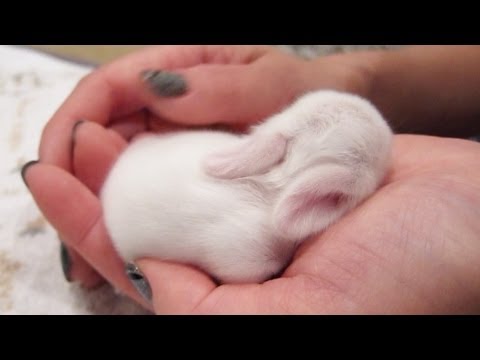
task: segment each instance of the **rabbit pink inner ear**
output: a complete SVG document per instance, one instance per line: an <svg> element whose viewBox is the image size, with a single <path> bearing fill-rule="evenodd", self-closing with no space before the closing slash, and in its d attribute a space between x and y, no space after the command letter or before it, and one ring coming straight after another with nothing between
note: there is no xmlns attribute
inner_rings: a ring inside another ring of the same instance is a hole
<svg viewBox="0 0 480 360"><path fill-rule="evenodd" d="M280 198L273 211L273 227L278 231L285 236L296 239L304 238L323 230L342 215L349 207L351 203L350 186L353 173L341 167L327 165L317 170L305 175L300 179L290 186Z"/></svg>
<svg viewBox="0 0 480 360"><path fill-rule="evenodd" d="M249 137L229 148L211 154L205 159L204 166L207 174L216 178L231 179L261 174L266 172L279 163L285 155L287 147L287 139L281 134L276 133L274 134L256 134Z"/></svg>

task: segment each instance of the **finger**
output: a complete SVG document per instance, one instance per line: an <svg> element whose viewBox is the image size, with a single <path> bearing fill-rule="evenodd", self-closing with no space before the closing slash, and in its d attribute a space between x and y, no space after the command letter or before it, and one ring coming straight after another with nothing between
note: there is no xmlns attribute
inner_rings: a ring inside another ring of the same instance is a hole
<svg viewBox="0 0 480 360"><path fill-rule="evenodd" d="M140 80L140 75L143 70L150 69L174 69L191 67L205 62L241 62L250 61L267 49L260 47L253 50L247 48L233 51L234 47L220 47L196 46L186 47L167 46L148 48L120 59L97 70L81 80L70 96L65 101L45 127L42 135L40 147L40 158L43 163L54 164L68 170L71 168L70 159L68 155L72 128L80 120L85 119L105 125L112 119L131 114L144 108L145 85Z"/></svg>
<svg viewBox="0 0 480 360"><path fill-rule="evenodd" d="M47 219L58 231L67 246L72 247L89 263L94 265L97 271L119 290L131 297L147 308L151 307L136 291L125 274L123 262L116 254L103 222L101 205L97 197L77 179L67 172L54 166L40 163L30 167L25 175L25 179L38 206Z"/></svg>
<svg viewBox="0 0 480 360"><path fill-rule="evenodd" d="M295 84L296 82L288 80L292 74L279 75L268 71L264 71L263 67L252 64L246 65L216 65L207 64L185 69L179 69L169 75L168 82L158 75L150 77L145 84L140 84L141 90L138 94L151 112L165 119L183 124L203 125L219 123L242 124L261 120L281 108L291 100L296 90L287 84ZM185 93L181 96L170 97L159 95L159 89L173 82L182 82L186 84Z"/></svg>
<svg viewBox="0 0 480 360"><path fill-rule="evenodd" d="M104 283L104 278L84 259L73 249L62 244L60 251L62 267L64 272L65 278L70 282L72 281L80 283L84 287L88 289L95 288Z"/></svg>
<svg viewBox="0 0 480 360"><path fill-rule="evenodd" d="M108 168L113 160L121 150L124 142L118 135L108 131L94 123L85 123L76 125L74 134L72 134L72 141L74 145L74 164L80 180L89 187L92 192L98 193L105 175L105 167ZM103 283L104 279L95 271L93 267L74 250L71 247L65 246L61 248L61 254L62 266L65 277L68 281L74 281L79 283L86 288L91 288L96 287ZM90 159L95 159L100 161L93 161Z"/></svg>
<svg viewBox="0 0 480 360"><path fill-rule="evenodd" d="M292 79L298 76L290 67L291 63L284 58L278 61L274 57L282 53L270 47L212 46L200 47L177 47L166 56L160 57L160 51L145 54L129 61L118 62L104 69L105 80L120 93L128 94L128 98L139 98L155 114L173 122L201 125L223 122L234 123L258 120L285 104L292 95L292 84L297 84ZM271 61L283 64L284 68L275 67L268 61L259 61L267 54L272 55ZM171 96L172 87L177 89L184 88L180 96ZM149 74L144 85L140 76L146 72Z"/></svg>
<svg viewBox="0 0 480 360"><path fill-rule="evenodd" d="M83 183L95 194L99 193L104 180L112 164L126 145L126 142L118 134L108 130L95 123L89 122L84 122L77 125L72 136L74 145L73 152L73 170L78 179ZM88 288L99 285L103 282L103 278L97 274L90 264L85 260L73 249L69 249L62 253L64 262L71 265L67 267L63 267L70 270L70 277L72 281L76 281Z"/></svg>
<svg viewBox="0 0 480 360"><path fill-rule="evenodd" d="M73 161L73 170L76 177L91 190L94 194L98 195L110 169L120 154L127 145L127 142L120 138L118 134L108 131L100 125L90 122L85 122L76 127L74 138Z"/></svg>
<svg viewBox="0 0 480 360"><path fill-rule="evenodd" d="M70 171L71 169L71 136L75 124L82 120L89 120L104 125L108 122L112 114L112 110L115 106L114 94L111 88L102 76L97 76L89 75L80 82L72 93L43 129L39 151L40 159L41 163L47 163L54 164Z"/></svg>
<svg viewBox="0 0 480 360"><path fill-rule="evenodd" d="M185 314L194 312L216 287L213 281L205 274L191 267L170 263L157 261L150 259L143 259L136 262L151 289L153 296L152 303L156 314Z"/></svg>

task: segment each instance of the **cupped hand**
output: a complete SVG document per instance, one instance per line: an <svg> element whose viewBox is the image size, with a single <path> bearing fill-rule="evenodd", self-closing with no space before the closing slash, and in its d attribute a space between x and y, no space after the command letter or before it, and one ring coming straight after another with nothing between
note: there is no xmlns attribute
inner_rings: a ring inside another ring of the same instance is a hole
<svg viewBox="0 0 480 360"><path fill-rule="evenodd" d="M39 207L72 248L94 265L97 271L116 287L157 313L207 314L232 313L264 314L349 313L478 313L480 309L480 173L478 166L480 144L464 140L408 135L395 136L392 168L382 187L370 198L322 234L311 239L301 246L291 264L281 277L261 284L217 286L207 275L189 266L162 262L152 259L141 259L136 263L143 274L141 281L149 284L153 297L150 305L141 297L126 276L124 264L115 254L103 223L100 203L96 195L110 166L127 143L117 134L94 123L84 123L77 128L73 164L78 178L57 167L47 164L37 164L28 170L26 178Z"/></svg>
<svg viewBox="0 0 480 360"><path fill-rule="evenodd" d="M81 178L72 165L72 157L76 125L84 119L108 129L111 135L115 132L128 141L137 133L145 131L163 131L185 126L224 124L242 129L244 125L261 120L290 103L292 99L309 90L325 87L356 92L363 86L362 71L349 60L326 60L320 72L317 66L313 67L310 62L282 52L275 48L262 46L159 46L144 49L99 68L83 79L48 123L43 132L39 151L40 163L52 165L47 173L53 177L61 168ZM90 287L102 283L102 278L74 248L68 246L67 252L71 265L67 277ZM90 191L97 193L99 184L94 186L84 179ZM30 189L35 198L43 196L32 185ZM60 235L66 245L72 241Z"/></svg>

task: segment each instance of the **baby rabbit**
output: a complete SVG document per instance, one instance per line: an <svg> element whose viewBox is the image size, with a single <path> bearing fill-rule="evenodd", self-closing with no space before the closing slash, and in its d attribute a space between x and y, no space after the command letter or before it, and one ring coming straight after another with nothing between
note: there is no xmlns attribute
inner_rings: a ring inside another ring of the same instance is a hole
<svg viewBox="0 0 480 360"><path fill-rule="evenodd" d="M369 102L354 95L332 91L317 91L305 95L283 111L269 118L246 135L204 130L147 135L133 142L119 158L110 171L101 193L105 223L115 247L124 260L131 261L141 257L151 257L193 265L205 271L222 283L262 282L278 274L289 262L297 246L310 235L320 232L375 191L383 179L388 168L391 149L392 132L380 114Z"/></svg>

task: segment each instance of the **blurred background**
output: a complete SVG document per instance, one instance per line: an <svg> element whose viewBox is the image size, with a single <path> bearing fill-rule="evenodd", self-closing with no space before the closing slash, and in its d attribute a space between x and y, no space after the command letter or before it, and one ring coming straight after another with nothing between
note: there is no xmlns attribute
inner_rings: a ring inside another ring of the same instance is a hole
<svg viewBox="0 0 480 360"><path fill-rule="evenodd" d="M28 46L38 50L56 55L68 59L84 61L88 63L96 63L98 64L107 62L115 58L144 47L143 45L30 45Z"/></svg>
<svg viewBox="0 0 480 360"><path fill-rule="evenodd" d="M99 64L107 62L115 58L136 50L146 46L142 45L29 45L29 47L56 55L65 59L79 61L87 63ZM389 49L399 47L398 45L277 45L280 47L304 57L309 58L321 55L340 52L361 50L370 49Z"/></svg>

